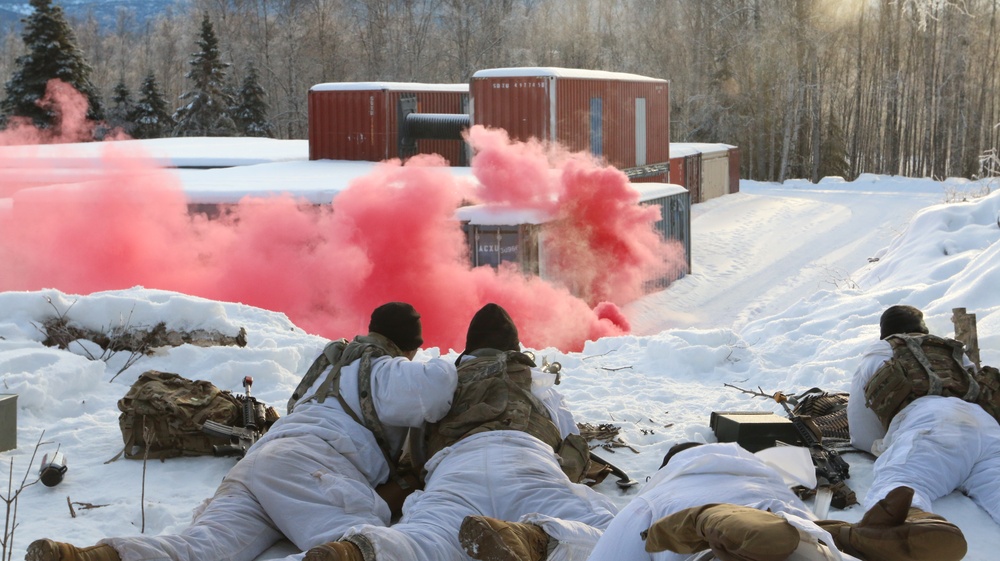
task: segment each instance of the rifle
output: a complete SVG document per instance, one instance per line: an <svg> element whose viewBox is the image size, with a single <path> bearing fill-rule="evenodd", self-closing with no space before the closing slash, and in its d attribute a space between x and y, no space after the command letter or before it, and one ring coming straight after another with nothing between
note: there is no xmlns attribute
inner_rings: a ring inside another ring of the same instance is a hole
<svg viewBox="0 0 1000 561"><path fill-rule="evenodd" d="M246 376L243 381L245 395L242 400L242 416L243 428L225 425L211 420L205 421L202 428L203 432L212 436L230 439L230 444L213 446L213 452L215 456L238 456L242 458L250 447L256 442L260 435L260 431L257 426L257 417L256 412L258 403L256 399L251 396L252 377Z"/></svg>
<svg viewBox="0 0 1000 561"><path fill-rule="evenodd" d="M796 415L788 403L797 403L797 398L787 396L780 391L774 393L771 397L782 406L797 432L803 445L809 448L818 476L826 480L833 495L831 504L836 508L843 509L850 505L857 504L855 493L848 487L844 480L849 478L849 465L840 455L837 451L822 444L822 438L817 429L807 423L808 417Z"/></svg>

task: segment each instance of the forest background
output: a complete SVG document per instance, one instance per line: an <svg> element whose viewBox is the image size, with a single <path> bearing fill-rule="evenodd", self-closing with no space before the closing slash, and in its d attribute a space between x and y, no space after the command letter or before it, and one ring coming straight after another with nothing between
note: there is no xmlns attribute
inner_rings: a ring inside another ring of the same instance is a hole
<svg viewBox="0 0 1000 561"><path fill-rule="evenodd" d="M220 78L233 93L253 74L266 104L267 127L257 133L282 138L307 137L307 89L318 83L348 81L464 83L479 69L515 66L552 66L627 72L671 80L671 134L673 142L724 142L741 148L741 177L765 181L836 176L852 179L863 173L942 178L952 176L975 178L992 174L983 166L995 162L1000 143L1000 32L1000 0L190 0L166 5L159 14L137 16L135 8L119 7L113 23L105 24L93 15L67 15L78 48L90 69L90 81L107 108L115 96L137 91L153 76L171 112L190 100L192 56L203 53L206 18L216 36ZM9 23L0 28L0 79L9 80L27 51L23 24Z"/></svg>

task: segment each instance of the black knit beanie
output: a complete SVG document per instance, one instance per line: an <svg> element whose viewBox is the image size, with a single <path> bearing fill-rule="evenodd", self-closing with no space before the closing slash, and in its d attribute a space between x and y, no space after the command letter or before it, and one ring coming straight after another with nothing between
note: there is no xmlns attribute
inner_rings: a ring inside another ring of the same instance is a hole
<svg viewBox="0 0 1000 561"><path fill-rule="evenodd" d="M490 348L505 351L519 351L520 347L517 329L508 313L500 306L490 302L479 310L472 319L467 333L465 353L484 348Z"/></svg>
<svg viewBox="0 0 1000 561"><path fill-rule="evenodd" d="M896 334L917 333L928 334L929 332L923 320L923 313L918 309L912 306L902 305L894 305L885 310L880 319L880 339L885 339L890 336Z"/></svg>
<svg viewBox="0 0 1000 561"><path fill-rule="evenodd" d="M420 314L409 304L401 302L391 302L380 306L373 311L369 325L369 331L383 335L397 345L399 349L405 352L417 349L423 344Z"/></svg>

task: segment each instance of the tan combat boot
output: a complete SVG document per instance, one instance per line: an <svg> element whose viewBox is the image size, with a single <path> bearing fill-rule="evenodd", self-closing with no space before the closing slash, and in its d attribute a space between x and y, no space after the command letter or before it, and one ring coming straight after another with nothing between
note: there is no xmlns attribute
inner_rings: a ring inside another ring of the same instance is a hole
<svg viewBox="0 0 1000 561"><path fill-rule="evenodd" d="M838 549L867 561L957 561L963 558L967 551L967 543L960 529L942 517L911 506L913 491L910 487L898 487L890 492L864 515L861 521L853 524L834 520L816 522L832 535Z"/></svg>
<svg viewBox="0 0 1000 561"><path fill-rule="evenodd" d="M655 522L646 533L646 552L672 551L678 553L693 553L711 549L718 558L724 561L784 561L800 544L799 532L784 519L770 512L732 504L710 504L678 511Z"/></svg>
<svg viewBox="0 0 1000 561"><path fill-rule="evenodd" d="M28 546L25 558L26 561L121 561L117 552L109 545L104 544L81 548L69 544L46 539L41 539L33 542Z"/></svg>
<svg viewBox="0 0 1000 561"><path fill-rule="evenodd" d="M302 561L365 561L361 551L359 547L353 543L346 541L335 541L326 543L315 547L309 550Z"/></svg>
<svg viewBox="0 0 1000 561"><path fill-rule="evenodd" d="M543 561L547 558L549 538L542 528L534 524L510 522L482 516L467 516L460 527L459 540L464 549L469 556L480 561Z"/></svg>

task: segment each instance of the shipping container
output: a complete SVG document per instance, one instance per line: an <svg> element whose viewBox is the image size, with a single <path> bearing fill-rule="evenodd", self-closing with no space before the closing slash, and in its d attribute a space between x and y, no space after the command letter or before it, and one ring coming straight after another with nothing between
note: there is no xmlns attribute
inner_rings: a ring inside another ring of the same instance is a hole
<svg viewBox="0 0 1000 561"><path fill-rule="evenodd" d="M695 204L703 201L701 171L701 153L695 150L682 148L672 145L669 178L671 183L683 186L690 192L690 203Z"/></svg>
<svg viewBox="0 0 1000 561"><path fill-rule="evenodd" d="M670 176L672 182L685 186L691 193L692 204L706 201L726 194L739 192L739 148L724 144L700 143L673 143L671 147Z"/></svg>
<svg viewBox="0 0 1000 561"><path fill-rule="evenodd" d="M690 273L692 264L691 259L691 199L689 191L680 185L665 183L656 184L652 183L633 184L633 187L640 192L640 205L657 205L660 209L661 219L655 223L655 228L665 240L675 240L680 243L684 251L687 268ZM671 279L659 279L658 286L665 287Z"/></svg>
<svg viewBox="0 0 1000 561"><path fill-rule="evenodd" d="M400 126L405 125L404 108L408 102L414 105L416 113L464 115L468 112L469 88L467 84L432 84L377 82L321 83L312 87L308 94L309 160L327 159L346 160L379 161L413 155L401 147ZM422 139L417 141L413 153L426 154L440 154L452 165L467 165L467 149L463 140Z"/></svg>
<svg viewBox="0 0 1000 561"><path fill-rule="evenodd" d="M505 129L512 139L526 141L532 138L559 143L574 152L585 151L626 172L630 169L659 165L663 167L647 174L665 173L669 160L669 83L665 80L624 73L543 67L484 69L475 73L470 82L472 101L470 108L471 123Z"/></svg>
<svg viewBox="0 0 1000 561"><path fill-rule="evenodd" d="M507 210L499 213L490 211L482 205L460 207L456 213L466 235L472 265L497 267L502 263L514 263L526 275L532 275L547 279L544 246L545 235L550 235L545 226L548 219L532 211ZM675 240L683 246L688 272L691 268L691 205L688 191L681 186L664 183L644 183L632 185L640 194L639 204L659 206L660 218L653 227L665 239ZM650 279L647 284L652 290L666 287L673 278Z"/></svg>

